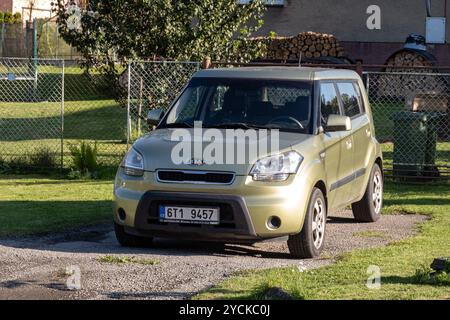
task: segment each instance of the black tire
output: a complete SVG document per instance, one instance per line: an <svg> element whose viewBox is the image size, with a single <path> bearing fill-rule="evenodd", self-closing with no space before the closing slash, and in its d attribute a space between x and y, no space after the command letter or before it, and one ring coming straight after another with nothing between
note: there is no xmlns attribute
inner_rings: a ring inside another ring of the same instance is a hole
<svg viewBox="0 0 450 320"><path fill-rule="evenodd" d="M289 236L288 242L287 242L290 254L296 258L314 258L319 256L324 246L327 211L326 202L321 190L317 188L314 188L310 198L307 211L302 229L299 234ZM317 201L321 202L321 213L322 217L321 224L321 229L320 233L321 239L320 243L315 241L319 231L313 229L313 222L318 216L315 207Z"/></svg>
<svg viewBox="0 0 450 320"><path fill-rule="evenodd" d="M116 238L120 245L126 247L148 247L152 246L153 238L149 237L141 237L133 235L126 233L123 226L119 225L116 223L114 223L114 227Z"/></svg>
<svg viewBox="0 0 450 320"><path fill-rule="evenodd" d="M352 204L352 209L354 217L357 221L364 222L374 222L380 219L381 215L381 211L383 203L383 175L381 170L378 164L374 164L371 173L367 187L363 197L360 201ZM376 184L375 179L380 179L379 185L380 199L375 200L373 196Z"/></svg>

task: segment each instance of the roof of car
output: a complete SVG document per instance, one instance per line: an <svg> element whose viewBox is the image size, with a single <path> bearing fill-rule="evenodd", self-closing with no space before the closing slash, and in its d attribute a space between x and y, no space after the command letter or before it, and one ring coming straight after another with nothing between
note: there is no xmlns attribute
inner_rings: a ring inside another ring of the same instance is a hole
<svg viewBox="0 0 450 320"><path fill-rule="evenodd" d="M359 75L355 71L342 69L329 69L321 68L299 67L241 67L237 68L221 68L201 70L194 74L194 78L233 78L256 79L269 79L292 80L316 80L339 79L359 79Z"/></svg>

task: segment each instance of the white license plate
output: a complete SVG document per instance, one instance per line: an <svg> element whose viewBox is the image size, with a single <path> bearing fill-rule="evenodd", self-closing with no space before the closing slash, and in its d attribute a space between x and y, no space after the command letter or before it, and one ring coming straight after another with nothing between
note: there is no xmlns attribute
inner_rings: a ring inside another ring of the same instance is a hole
<svg viewBox="0 0 450 320"><path fill-rule="evenodd" d="M159 217L160 221L167 222L189 223L200 224L212 224L216 225L219 224L219 208L203 207L195 207L173 206L159 206Z"/></svg>

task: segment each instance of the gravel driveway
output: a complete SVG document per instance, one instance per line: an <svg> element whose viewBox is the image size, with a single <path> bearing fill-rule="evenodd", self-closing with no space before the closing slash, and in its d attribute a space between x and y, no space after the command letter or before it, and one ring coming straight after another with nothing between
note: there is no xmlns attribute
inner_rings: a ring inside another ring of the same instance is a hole
<svg viewBox="0 0 450 320"><path fill-rule="evenodd" d="M0 299L186 299L199 291L213 285L239 270L294 266L306 268L316 268L333 262L333 257L337 254L359 248L381 246L414 234L416 223L426 220L424 216L410 215L386 215L376 223L369 224L357 223L353 220L350 212L346 211L334 215L328 219L326 245L321 259L297 260L289 258L284 239L260 243L253 246L224 245L163 240L156 240L155 249L132 249L119 247L110 226L100 226L44 237L20 239L0 239ZM66 284L70 274L65 269L73 265L80 269L81 290L68 290ZM142 260L123 263L100 262L99 259L108 255L133 258ZM154 265L139 263L150 260L158 263Z"/></svg>

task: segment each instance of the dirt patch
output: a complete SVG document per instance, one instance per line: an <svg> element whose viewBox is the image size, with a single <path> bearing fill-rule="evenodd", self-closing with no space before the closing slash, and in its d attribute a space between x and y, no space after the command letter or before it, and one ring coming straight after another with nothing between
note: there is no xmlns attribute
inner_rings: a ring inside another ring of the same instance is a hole
<svg viewBox="0 0 450 320"><path fill-rule="evenodd" d="M333 258L340 253L360 248L379 247L412 235L416 232L416 223L426 220L425 216L409 215L385 215L376 223L356 223L348 210L329 217L327 226L326 245L321 259L296 260L289 257L284 238L256 244L252 246L228 245L157 239L155 248L147 249L135 249L123 248L119 246L109 225L105 225L37 238L0 240L0 299L186 299L199 291L215 284L237 271L245 270L292 266L300 267L304 269L316 268L334 262ZM104 263L99 258L106 255L110 256L129 257L131 262L137 257L143 261L158 261L158 264L126 263ZM78 290L69 290L67 284L72 287L78 285L82 288Z"/></svg>

